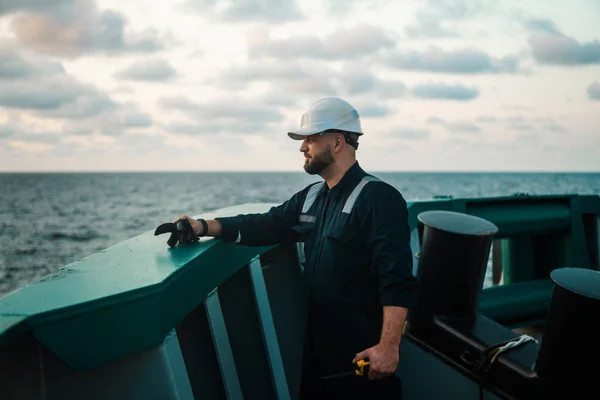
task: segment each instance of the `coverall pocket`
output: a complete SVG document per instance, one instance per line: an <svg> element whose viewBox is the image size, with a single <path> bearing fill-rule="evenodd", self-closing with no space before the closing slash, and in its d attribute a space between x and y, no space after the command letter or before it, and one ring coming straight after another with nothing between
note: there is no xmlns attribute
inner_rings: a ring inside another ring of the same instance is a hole
<svg viewBox="0 0 600 400"><path fill-rule="evenodd" d="M359 240L359 236L358 231L354 228L333 228L324 233L327 243L326 249L327 261L324 268L334 271L348 272L349 273L359 268L361 247Z"/></svg>
<svg viewBox="0 0 600 400"><path fill-rule="evenodd" d="M332 239L337 240L343 243L346 243L352 240L356 235L356 229L352 228L335 228L331 229L325 233L325 236Z"/></svg>

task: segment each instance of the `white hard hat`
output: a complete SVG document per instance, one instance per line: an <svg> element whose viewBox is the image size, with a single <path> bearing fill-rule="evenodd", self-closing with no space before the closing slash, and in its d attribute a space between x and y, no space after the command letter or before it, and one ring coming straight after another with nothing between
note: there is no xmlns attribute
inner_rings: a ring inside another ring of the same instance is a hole
<svg viewBox="0 0 600 400"><path fill-rule="evenodd" d="M346 101L335 97L329 97L320 100L312 104L306 112L302 115L300 128L288 132L289 137L296 140L302 140L307 136L326 131L331 129L354 133L361 135L363 134L359 115L356 109Z"/></svg>

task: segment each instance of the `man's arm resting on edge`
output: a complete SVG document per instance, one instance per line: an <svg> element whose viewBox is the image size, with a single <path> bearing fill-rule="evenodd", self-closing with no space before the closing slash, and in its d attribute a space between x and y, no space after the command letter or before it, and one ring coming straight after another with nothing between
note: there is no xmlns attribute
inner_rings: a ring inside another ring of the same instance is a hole
<svg viewBox="0 0 600 400"><path fill-rule="evenodd" d="M184 215L179 219L188 219L196 234L206 236L219 237L226 241L238 243L245 245L256 246L276 244L296 240L296 233L290 228L298 222L299 208L307 191L306 189L296 193L288 200L264 213L240 214L235 216L219 217L207 220L208 230L205 234L202 222Z"/></svg>

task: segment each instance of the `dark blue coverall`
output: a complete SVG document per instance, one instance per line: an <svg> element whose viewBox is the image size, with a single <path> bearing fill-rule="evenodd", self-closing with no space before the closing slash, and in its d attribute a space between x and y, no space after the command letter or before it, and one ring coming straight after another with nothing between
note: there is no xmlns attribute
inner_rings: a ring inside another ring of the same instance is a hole
<svg viewBox="0 0 600 400"><path fill-rule="evenodd" d="M324 182L315 183L294 194L289 200L263 214L246 214L230 217L217 218L222 224L222 239L246 245L270 245L287 241L304 242L305 259L304 276L309 305L304 382L306 391L311 378L355 369L352 363L355 354L379 343L383 319L383 305L411 308L417 281L412 272L412 257L408 219L407 204L400 192L391 185L367 174L356 161L336 186L330 189ZM345 383L337 389L356 390ZM367 384L382 386L381 382L371 381ZM335 380L325 383L335 386ZM363 381L367 378L351 377Z"/></svg>

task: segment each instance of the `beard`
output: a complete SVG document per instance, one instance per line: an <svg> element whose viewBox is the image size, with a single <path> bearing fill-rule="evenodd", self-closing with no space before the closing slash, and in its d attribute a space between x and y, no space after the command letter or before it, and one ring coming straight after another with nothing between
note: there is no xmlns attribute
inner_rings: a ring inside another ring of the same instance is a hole
<svg viewBox="0 0 600 400"><path fill-rule="evenodd" d="M327 148L327 149L317 154L313 157L305 160L304 169L308 174L313 175L321 173L324 170L331 165L335 163L335 160L332 155L331 148Z"/></svg>

